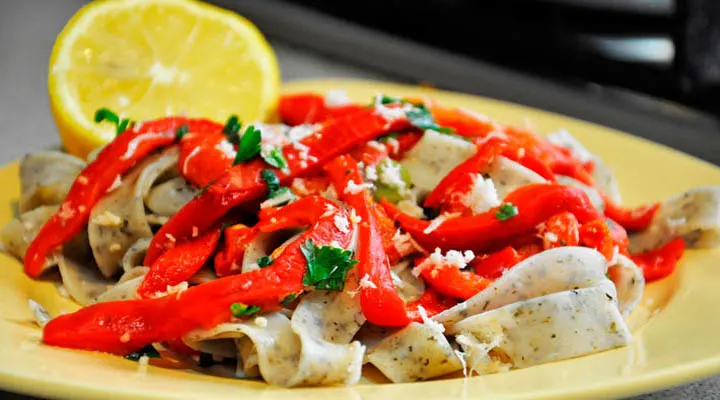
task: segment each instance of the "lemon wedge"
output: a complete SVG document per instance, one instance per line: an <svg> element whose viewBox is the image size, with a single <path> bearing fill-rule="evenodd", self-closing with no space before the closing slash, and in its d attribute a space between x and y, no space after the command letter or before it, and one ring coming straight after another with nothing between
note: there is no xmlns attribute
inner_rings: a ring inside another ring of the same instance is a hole
<svg viewBox="0 0 720 400"><path fill-rule="evenodd" d="M113 140L116 129L110 124L95 124L93 118L96 110L105 106L122 117L138 121L172 115L208 118L223 122L234 113L247 122L266 119L273 112L279 91L280 74L275 55L263 36L253 24L237 14L193 0L105 0L90 3L77 12L64 28L54 44L49 67L49 91L51 108L64 146L73 155L84 157L93 149Z"/></svg>

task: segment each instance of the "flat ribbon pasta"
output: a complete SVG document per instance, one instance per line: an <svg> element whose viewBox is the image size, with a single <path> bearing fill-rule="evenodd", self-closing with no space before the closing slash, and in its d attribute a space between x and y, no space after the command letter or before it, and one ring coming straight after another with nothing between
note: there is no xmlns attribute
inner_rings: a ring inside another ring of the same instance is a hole
<svg viewBox="0 0 720 400"><path fill-rule="evenodd" d="M58 209L57 205L52 206L41 206L30 211L24 213L6 225L2 230L1 234L3 246L5 250L22 261L31 242L41 229L42 225L46 223ZM60 255L59 251L46 259L44 270L46 270L57 265Z"/></svg>
<svg viewBox="0 0 720 400"><path fill-rule="evenodd" d="M615 285L617 290L618 308L623 317L627 318L639 303L643 295L645 284L645 279L641 269L629 258L620 253L617 264L608 268L608 275Z"/></svg>
<svg viewBox="0 0 720 400"><path fill-rule="evenodd" d="M714 247L720 244L720 187L698 187L675 195L664 201L655 215L651 224L646 230L630 236L630 244L629 249L632 255L657 248L678 237L682 237L688 246L694 248L703 248Z"/></svg>
<svg viewBox="0 0 720 400"><path fill-rule="evenodd" d="M27 155L20 161L20 171L21 193L19 204L20 212L26 212L40 206L51 205L60 205L66 196L75 179L86 165L82 160L68 154L54 151L43 151Z"/></svg>
<svg viewBox="0 0 720 400"><path fill-rule="evenodd" d="M197 194L198 190L182 177L176 177L160 184L151 189L145 199L148 208L154 213L160 216L172 217L175 214Z"/></svg>
<svg viewBox="0 0 720 400"><path fill-rule="evenodd" d="M148 157L129 172L124 178L120 187L104 196L92 209L88 226L89 237L92 250L99 269L105 277L111 277L118 271L123 256L129 247L139 239L153 237L145 212L144 198L154 181L161 175L176 166L178 158L178 152L176 148L171 148L159 154Z"/></svg>
<svg viewBox="0 0 720 400"><path fill-rule="evenodd" d="M136 267L126 271L117 283L112 287L97 297L95 302L99 303L102 302L128 300L137 298L137 289L147 273L149 269L148 267Z"/></svg>
<svg viewBox="0 0 720 400"><path fill-rule="evenodd" d="M514 161L502 156L497 156L486 171L495 186L499 199L504 199L510 193L520 187L535 183L543 183L547 181L535 172Z"/></svg>
<svg viewBox="0 0 720 400"><path fill-rule="evenodd" d="M78 303L83 306L89 305L95 302L98 297L113 286L101 277L97 269L90 263L77 260L72 257L64 256L59 259L59 271L62 278L62 284L72 298Z"/></svg>

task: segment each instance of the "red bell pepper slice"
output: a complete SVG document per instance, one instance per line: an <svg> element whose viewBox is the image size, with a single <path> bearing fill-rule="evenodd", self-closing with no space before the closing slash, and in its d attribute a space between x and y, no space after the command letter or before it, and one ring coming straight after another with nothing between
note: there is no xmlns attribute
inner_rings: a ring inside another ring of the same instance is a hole
<svg viewBox="0 0 720 400"><path fill-rule="evenodd" d="M43 329L43 339L46 344L69 348L100 351L118 354L127 354L151 343L175 339L194 329L213 326L231 319L230 306L235 302L268 306L277 304L287 295L304 291L302 280L308 264L299 246L311 239L317 246L330 245L334 242L346 249L351 243L351 233L341 231L334 224L335 216L347 218L347 212L335 204L333 211L326 214L313 211L313 215L322 215L299 239L289 244L270 266L243 274L233 275L189 288L177 296L169 296L153 299L128 300L95 304L81 309L74 313L61 315L52 319ZM307 197L292 204L296 207L310 208L329 201L319 202ZM284 214L279 210L278 218Z"/></svg>
<svg viewBox="0 0 720 400"><path fill-rule="evenodd" d="M29 246L24 259L25 272L32 277L37 277L42 271L48 255L77 235L86 225L92 208L104 196L115 180L151 152L174 143L176 138L175 130L186 124L191 132L212 132L217 126L215 122L199 119L190 119L179 117L169 117L145 123L137 130L129 129L118 136L99 153L97 159L88 165L77 177L60 208L43 227Z"/></svg>
<svg viewBox="0 0 720 400"><path fill-rule="evenodd" d="M654 216L660 207L660 203L656 203L640 206L633 209L626 209L617 204L608 197L603 194L603 200L605 204L605 208L604 212L606 216L619 224L628 231L641 231L647 229L652 222Z"/></svg>
<svg viewBox="0 0 720 400"><path fill-rule="evenodd" d="M352 181L357 184L363 184L363 178L357 163L354 159L348 156L340 156L326 165L325 169L341 199L351 206L361 219L357 227L358 233L357 257L359 262L357 266L359 275L371 282L371 286L360 286L360 297L362 312L369 322L377 325L395 327L405 326L410 322L405 309L405 304L395 288L390 270L389 260L384 249L383 240L378 227L374 203L367 191L353 192L346 191L349 182Z"/></svg>
<svg viewBox="0 0 720 400"><path fill-rule="evenodd" d="M214 265L216 274L220 277L240 273L243 258L246 248L257 236L259 230L241 224L237 224L225 229L224 234L224 246L222 250L217 253L214 259Z"/></svg>
<svg viewBox="0 0 720 400"><path fill-rule="evenodd" d="M205 134L188 133L182 140L180 148L180 154L178 164L181 175L197 187L203 187L221 177L232 165L234 157L221 150L220 146L227 138L219 131L223 128L218 125L219 130L211 133Z"/></svg>
<svg viewBox="0 0 720 400"><path fill-rule="evenodd" d="M513 247L509 246L497 252L484 256L478 256L470 264L473 268L476 274L485 278L492 279L498 279L504 272L520 262L523 258Z"/></svg>
<svg viewBox="0 0 720 400"><path fill-rule="evenodd" d="M165 253L154 262L138 288L137 293L142 298L158 297L159 293L165 292L168 286L174 286L186 281L200 269L210 257L214 251L221 234L221 230L217 228L209 231L205 234L182 243Z"/></svg>
<svg viewBox="0 0 720 400"><path fill-rule="evenodd" d="M609 261L613 259L615 250L615 245L612 234L610 229L604 220L597 220L584 223L579 230L580 244L583 246L593 248L599 252Z"/></svg>
<svg viewBox="0 0 720 400"><path fill-rule="evenodd" d="M620 253L626 255L628 254L627 249L629 245L629 238L626 230L621 226L617 223L608 218L604 221L610 230L610 235L614 244L618 247Z"/></svg>
<svg viewBox="0 0 720 400"><path fill-rule="evenodd" d="M444 250L459 249L468 249L476 251L485 251L499 248L514 238L534 232L535 226L556 214L566 211L572 213L581 223L603 218L594 208L586 193L580 189L553 184L532 184L519 188L508 195L505 202L514 204L520 213L507 220L499 220L495 214L500 207L493 208L487 212L473 216L452 218L447 220L429 233L424 232L431 223L426 220L421 220L401 212L393 205L387 202L382 202L389 216L398 222L403 230L407 232L424 248L440 248Z"/></svg>
<svg viewBox="0 0 720 400"><path fill-rule="evenodd" d="M543 227L539 232L542 237L544 249L548 249L566 246L577 246L580 241L580 236L579 231L580 227L577 218L572 214L568 212L564 212L553 216L543 223Z"/></svg>
<svg viewBox="0 0 720 400"><path fill-rule="evenodd" d="M678 238L657 249L643 253L631 256L631 258L641 269L647 283L662 279L670 275L675 269L684 252L686 246L683 239Z"/></svg>
<svg viewBox="0 0 720 400"><path fill-rule="evenodd" d="M360 110L364 107L352 104L336 107L327 107L323 96L312 93L303 93L299 94L284 95L279 99L278 108L278 112L282 121L290 125L295 125L321 123L331 119L341 117Z"/></svg>
<svg viewBox="0 0 720 400"><path fill-rule="evenodd" d="M441 126L452 128L457 135L471 138L480 137L485 137L491 132L498 130L502 130L502 126L492 122L470 111L457 108L449 108L443 107L431 102L426 101L425 104L430 110L437 124Z"/></svg>
<svg viewBox="0 0 720 400"><path fill-rule="evenodd" d="M317 174L317 175L306 177L293 179L291 185L292 191L300 196L318 195L322 195L329 186L330 184L328 178L323 174Z"/></svg>
<svg viewBox="0 0 720 400"><path fill-rule="evenodd" d="M451 297L447 297L440 294L432 288L428 287L422 295L421 298L408 304L407 308L409 317L412 322L424 322L419 311L419 307L423 308L428 318L430 318L452 307L459 302Z"/></svg>
<svg viewBox="0 0 720 400"><path fill-rule="evenodd" d="M167 236L181 240L189 236L195 226L202 231L207 229L231 209L241 204L256 200L266 192L266 185L260 176L261 170L269 168L262 160L256 159L247 163L238 164L227 171L225 175L212 184L199 196L193 199L167 222L154 237L146 255L145 263L150 264L163 252L172 245ZM329 160L348 151L359 144L388 132L408 128L409 124L406 118L388 120L370 108L346 116L328 121L314 134L301 139L301 143L308 148L306 160L300 158L301 151L291 144L284 146L282 150L288 163L289 173L276 170L281 184L286 184L294 177L312 173Z"/></svg>
<svg viewBox="0 0 720 400"><path fill-rule="evenodd" d="M553 162L551 168L552 171L556 174L567 176L575 179L591 187L595 185L592 175L585 169L583 165L570 158L566 158L566 159Z"/></svg>
<svg viewBox="0 0 720 400"><path fill-rule="evenodd" d="M378 142L373 143L365 142L348 153L359 162L363 162L367 166L373 166L389 156L389 152L386 145Z"/></svg>
<svg viewBox="0 0 720 400"><path fill-rule="evenodd" d="M464 271L455 266L444 263L441 264L434 264L422 267L421 275L427 284L441 294L447 296L464 300L468 299L487 287L492 281L487 278L470 271ZM421 263L425 262L426 257L417 258L416 262Z"/></svg>

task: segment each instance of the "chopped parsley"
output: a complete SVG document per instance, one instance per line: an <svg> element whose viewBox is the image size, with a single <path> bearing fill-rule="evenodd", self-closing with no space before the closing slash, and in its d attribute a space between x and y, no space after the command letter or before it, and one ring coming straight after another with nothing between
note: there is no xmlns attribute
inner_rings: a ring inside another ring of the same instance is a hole
<svg viewBox="0 0 720 400"><path fill-rule="evenodd" d="M151 345L147 345L141 349L136 351L129 354L124 357L125 358L132 361L138 361L141 357L146 356L150 358L160 358L160 355L156 349Z"/></svg>
<svg viewBox="0 0 720 400"><path fill-rule="evenodd" d="M274 261L273 260L270 256L265 256L258 258L257 263L260 268L264 268L269 266L273 264Z"/></svg>
<svg viewBox="0 0 720 400"><path fill-rule="evenodd" d="M313 286L317 289L326 290L335 290L340 291L343 289L348 272L358 262L352 258L354 253L349 250L345 250L341 248L329 246L318 247L310 239L301 245L301 250L307 261L307 269L303 279L304 286Z"/></svg>
<svg viewBox="0 0 720 400"><path fill-rule="evenodd" d="M519 212L517 207L511 203L505 203L500 206L498 210L495 214L496 218L502 221L508 220L518 215Z"/></svg>
<svg viewBox="0 0 720 400"><path fill-rule="evenodd" d="M176 129L175 134L176 140L181 140L189 131L189 127L187 124L183 124L178 128Z"/></svg>
<svg viewBox="0 0 720 400"><path fill-rule="evenodd" d="M288 295L282 300L280 304L284 307L290 306L289 305L293 302L294 302L297 297L297 294L293 293L289 295Z"/></svg>
<svg viewBox="0 0 720 400"><path fill-rule="evenodd" d="M118 135L124 132L129 127L135 123L128 119L121 119L117 114L110 110L106 108L99 108L95 113L94 118L94 122L99 123L106 121L113 123L116 127L116 134Z"/></svg>
<svg viewBox="0 0 720 400"><path fill-rule="evenodd" d="M223 128L222 132L227 138L229 142L236 145L240 145L240 138L238 134L243 124L239 120L239 118L235 115L231 115L226 122L225 126Z"/></svg>
<svg viewBox="0 0 720 400"><path fill-rule="evenodd" d="M237 152L233 165L236 165L240 163L251 159L257 155L260 151L261 131L251 125L246 128L245 132L239 140Z"/></svg>
<svg viewBox="0 0 720 400"><path fill-rule="evenodd" d="M280 186L280 181L276 174L273 170L266 169L261 171L261 177L266 183L268 187L268 198L270 199L282 196L286 196L290 199L295 197L293 196L288 196L288 193L292 193L289 188Z"/></svg>
<svg viewBox="0 0 720 400"><path fill-rule="evenodd" d="M453 132L452 128L442 127L436 123L430 111L422 104L416 105L405 113L409 123L415 127L424 130L434 130L438 132L447 134Z"/></svg>
<svg viewBox="0 0 720 400"><path fill-rule="evenodd" d="M266 163L276 168L281 169L285 169L287 166L287 162L285 158L281 149L274 146L269 152L265 153L266 152L261 152L261 156Z"/></svg>
<svg viewBox="0 0 720 400"><path fill-rule="evenodd" d="M381 94L380 99L381 104L385 105L390 104L398 104L403 102L402 98L392 96L382 95Z"/></svg>
<svg viewBox="0 0 720 400"><path fill-rule="evenodd" d="M241 303L233 303L230 308L232 315L237 318L242 317L246 317L251 315L261 310L259 306L251 306Z"/></svg>

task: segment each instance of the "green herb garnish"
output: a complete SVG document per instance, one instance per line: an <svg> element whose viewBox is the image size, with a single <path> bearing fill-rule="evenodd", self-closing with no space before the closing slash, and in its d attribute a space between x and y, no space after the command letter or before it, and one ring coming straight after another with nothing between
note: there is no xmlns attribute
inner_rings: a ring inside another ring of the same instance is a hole
<svg viewBox="0 0 720 400"><path fill-rule="evenodd" d="M96 111L94 118L94 122L99 123L106 121L113 123L116 127L116 134L118 135L122 133L130 126L134 124L134 122L128 119L120 119L118 115L112 111L106 108L101 108Z"/></svg>
<svg viewBox="0 0 720 400"><path fill-rule="evenodd" d="M258 258L257 263L260 268L264 268L269 266L273 264L273 262L274 262L270 256L265 256Z"/></svg>
<svg viewBox="0 0 720 400"><path fill-rule="evenodd" d="M430 111L422 104L413 107L405 112L408 122L413 126L420 129L425 130L431 129L441 133L451 133L454 131L450 128L442 127L436 123Z"/></svg>
<svg viewBox="0 0 720 400"><path fill-rule="evenodd" d="M279 179L276 174L273 170L266 169L261 171L261 177L266 183L268 187L268 194L269 196L273 193L280 189L280 183Z"/></svg>
<svg viewBox="0 0 720 400"><path fill-rule="evenodd" d="M178 128L176 129L175 134L176 140L181 140L189 131L189 127L187 124L183 124Z"/></svg>
<svg viewBox="0 0 720 400"><path fill-rule="evenodd" d="M161 356L156 349L151 345L147 345L141 349L131 353L125 356L126 359L133 361L138 361L141 357L146 356L150 358L158 358Z"/></svg>
<svg viewBox="0 0 720 400"><path fill-rule="evenodd" d="M230 308L232 315L237 318L249 316L259 311L261 307L257 306L251 306L241 303L233 303Z"/></svg>
<svg viewBox="0 0 720 400"><path fill-rule="evenodd" d="M352 251L330 246L316 247L311 239L301 245L301 250L307 261L307 270L303 278L303 284L306 286L313 286L317 289L326 290L335 290L340 291L343 289L347 274L357 262L353 257Z"/></svg>
<svg viewBox="0 0 720 400"><path fill-rule="evenodd" d="M225 126L223 128L222 133L227 137L229 142L236 145L239 145L240 139L238 134L243 124L239 120L239 118L235 115L231 115L226 122Z"/></svg>
<svg viewBox="0 0 720 400"><path fill-rule="evenodd" d="M237 152L233 165L236 165L240 163L251 159L257 155L260 151L261 131L250 124L247 128L239 141Z"/></svg>
<svg viewBox="0 0 720 400"><path fill-rule="evenodd" d="M280 304L284 307L286 307L290 305L297 297L297 294L293 293L293 294L288 295L282 300Z"/></svg>
<svg viewBox="0 0 720 400"><path fill-rule="evenodd" d="M502 221L507 220L516 216L519 212L517 207L511 203L503 203L495 214L496 218Z"/></svg>
<svg viewBox="0 0 720 400"><path fill-rule="evenodd" d="M274 147L268 153L261 152L261 156L266 163L276 168L283 169L287 168L287 162L280 148Z"/></svg>

